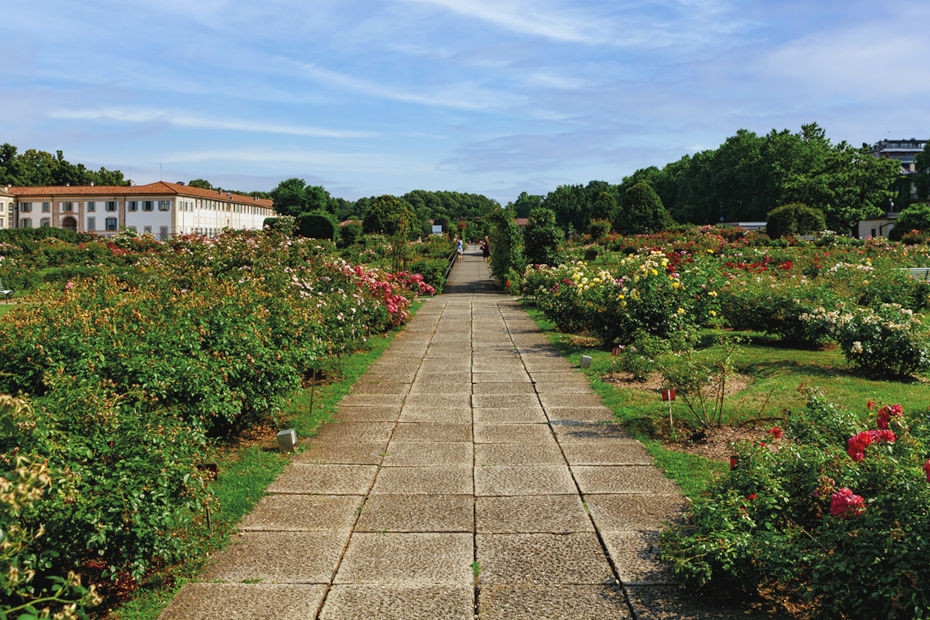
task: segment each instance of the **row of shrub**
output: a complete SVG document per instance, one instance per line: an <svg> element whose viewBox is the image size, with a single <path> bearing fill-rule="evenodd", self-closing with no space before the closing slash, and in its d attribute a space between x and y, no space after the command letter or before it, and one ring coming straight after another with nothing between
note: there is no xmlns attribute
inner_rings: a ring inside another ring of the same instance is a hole
<svg viewBox="0 0 930 620"><path fill-rule="evenodd" d="M192 547L190 532L214 501L200 471L213 437L229 434L275 416L304 377L315 369L333 370L340 355L361 347L369 335L398 326L407 319L410 303L419 295L434 292L421 276L353 265L332 256L317 242L269 232L241 232L225 234L216 239L183 238L172 241L118 276L111 274L67 282L62 292L45 291L15 306L0 323L0 393L20 395L17 405L0 408L0 496L28 463L43 467L43 485L37 478L29 501L0 506L0 532L28 532L4 558L21 578L0 583L0 615L24 605L62 605L55 597L90 595L75 583L58 592L69 571L105 585L135 581L162 565L182 559Z"/></svg>
<svg viewBox="0 0 930 620"><path fill-rule="evenodd" d="M925 412L905 414L900 406L867 406L873 419L863 422L859 416L827 402L821 395L812 394L805 410L788 416L785 429L773 428L767 441L739 444L729 474L717 480L706 495L693 500L688 521L663 532L660 556L687 585L704 589L707 595L766 592L803 608L808 616L830 618L922 618L930 615L930 585L926 580L927 557L930 552L930 423Z"/></svg>

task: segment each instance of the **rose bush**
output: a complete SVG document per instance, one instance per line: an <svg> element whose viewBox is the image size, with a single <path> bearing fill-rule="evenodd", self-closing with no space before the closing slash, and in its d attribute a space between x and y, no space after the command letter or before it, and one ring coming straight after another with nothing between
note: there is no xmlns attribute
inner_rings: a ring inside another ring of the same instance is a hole
<svg viewBox="0 0 930 620"><path fill-rule="evenodd" d="M925 418L883 414L884 407L874 421L863 424L856 415L833 406L814 393L803 413L791 416L782 438L763 443L744 443L737 447L733 470L715 483L705 497L695 498L687 522L663 533L661 556L686 583L721 592L776 592L808 604L813 614L822 617L925 617L930 611L930 585L926 581L926 558L930 550L930 486L924 468L929 442ZM865 445L856 436L882 437Z"/></svg>

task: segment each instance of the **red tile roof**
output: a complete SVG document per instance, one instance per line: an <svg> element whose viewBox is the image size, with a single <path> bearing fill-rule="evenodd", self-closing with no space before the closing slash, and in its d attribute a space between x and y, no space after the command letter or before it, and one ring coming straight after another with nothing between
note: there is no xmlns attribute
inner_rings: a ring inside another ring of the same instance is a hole
<svg viewBox="0 0 930 620"><path fill-rule="evenodd" d="M256 198L246 195L212 190L166 182L157 182L145 185L133 186L49 186L23 187L10 187L8 192L13 195L26 197L33 196L59 196L110 195L115 196L160 195L171 194L197 197L259 206L271 208L273 204L272 200Z"/></svg>

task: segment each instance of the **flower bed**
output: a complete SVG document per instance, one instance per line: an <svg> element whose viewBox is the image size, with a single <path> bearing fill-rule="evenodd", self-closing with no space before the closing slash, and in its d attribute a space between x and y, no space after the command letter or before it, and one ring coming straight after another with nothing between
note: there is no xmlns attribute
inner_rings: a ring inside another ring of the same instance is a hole
<svg viewBox="0 0 930 620"><path fill-rule="evenodd" d="M0 509L0 530L8 531L12 523L44 534L23 542L8 561L30 579L6 585L0 613L52 593L70 569L110 588L135 582L160 566L182 559L191 549L190 528L203 519L212 499L199 466L210 451L209 437L234 433L274 415L311 370L336 368L340 355L360 348L370 334L383 332L407 321L411 300L434 291L419 275L355 266L323 254L318 244L272 233L240 232L214 239L183 238L165 244L161 251L140 258L132 270L68 282L62 292L45 291L34 304L19 304L0 321L0 393L25 395L18 406L0 407L0 476L11 481L20 458L43 464L49 481L26 510ZM88 594L75 585L67 591L79 598ZM54 610L64 600L47 602Z"/></svg>

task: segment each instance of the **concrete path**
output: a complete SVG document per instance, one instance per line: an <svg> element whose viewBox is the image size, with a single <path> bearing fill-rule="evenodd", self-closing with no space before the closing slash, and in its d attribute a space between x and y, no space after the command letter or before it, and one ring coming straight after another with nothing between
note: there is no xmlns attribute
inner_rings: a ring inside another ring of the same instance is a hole
<svg viewBox="0 0 930 620"><path fill-rule="evenodd" d="M268 494L243 521L231 545L213 558L201 582L186 585L163 614L162 618L412 618L463 619L684 617L708 615L677 601L668 577L654 559L654 540L663 520L679 511L683 502L675 486L654 467L642 446L609 422L612 417L581 373L569 367L515 300L492 290L487 266L480 256L468 254L452 275L444 295L429 300L341 404L337 415L268 489Z"/></svg>

